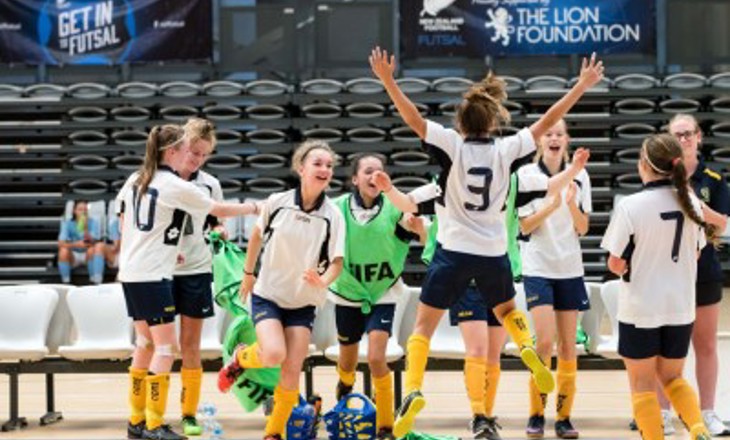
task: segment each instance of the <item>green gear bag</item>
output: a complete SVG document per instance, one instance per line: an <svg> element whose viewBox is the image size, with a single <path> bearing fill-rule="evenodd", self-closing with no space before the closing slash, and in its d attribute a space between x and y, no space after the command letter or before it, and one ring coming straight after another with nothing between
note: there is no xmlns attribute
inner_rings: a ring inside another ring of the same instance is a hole
<svg viewBox="0 0 730 440"><path fill-rule="evenodd" d="M213 254L213 266L214 294L216 303L226 310L233 316L233 320L229 325L225 333L222 350L224 364L229 361L236 347L240 344L250 345L257 341L254 325L247 307L240 302L239 289L242 278L242 270L246 254L235 244L221 238L219 233L213 232L210 236L210 242ZM272 395L280 377L280 367L273 368L249 369L239 376L230 391L234 394L245 411L250 412L259 407L268 397Z"/></svg>

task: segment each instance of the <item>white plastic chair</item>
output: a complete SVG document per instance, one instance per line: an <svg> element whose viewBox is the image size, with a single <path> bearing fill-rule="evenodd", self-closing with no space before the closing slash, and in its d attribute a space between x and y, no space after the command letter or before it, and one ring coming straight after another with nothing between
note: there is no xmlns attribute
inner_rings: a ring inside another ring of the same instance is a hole
<svg viewBox="0 0 730 440"><path fill-rule="evenodd" d="M48 354L46 339L50 321L58 301L59 294L51 288L35 285L0 287L0 360L22 360L33 361L40 360Z"/></svg>
<svg viewBox="0 0 730 440"><path fill-rule="evenodd" d="M431 340L429 357L436 359L463 359L466 352L465 345L459 327L450 325L449 311L446 310L439 323Z"/></svg>
<svg viewBox="0 0 730 440"><path fill-rule="evenodd" d="M605 312L605 307L600 295L602 284L595 282L586 282L585 284L591 308L584 312L580 321L584 331L589 336L590 340L588 348L588 353L595 353L601 338L600 333L600 325Z"/></svg>
<svg viewBox="0 0 730 440"><path fill-rule="evenodd" d="M398 342L399 340L402 321L409 298L410 291L401 280L395 286L400 289L396 302L395 314L393 320L392 333L387 344L385 357L387 362L393 362L403 357L405 352ZM358 363L367 363L368 343L367 335L364 335L359 345L358 356ZM324 350L325 357L335 362L339 357L339 344L336 343Z"/></svg>
<svg viewBox="0 0 730 440"><path fill-rule="evenodd" d="M600 295L607 314L609 318L612 332L610 336L601 336L596 349L596 353L604 356L613 358L618 357L618 348L619 326L617 317L618 311L618 305L620 284L620 280L614 280L604 283L601 287Z"/></svg>
<svg viewBox="0 0 730 440"><path fill-rule="evenodd" d="M68 292L67 299L69 309L73 318L76 337L72 344L59 347L58 352L62 357L73 360L106 359L125 359L131 356L134 348L131 340L133 326L132 321L126 314L126 305L121 284L115 283L96 286L77 287Z"/></svg>
<svg viewBox="0 0 730 440"><path fill-rule="evenodd" d="M53 289L58 293L58 302L52 315L46 340L46 344L51 355L58 354L58 348L63 345L67 345L71 343L72 336L76 332L73 328L73 320L67 302L67 293L76 287L68 284L43 284L42 287Z"/></svg>

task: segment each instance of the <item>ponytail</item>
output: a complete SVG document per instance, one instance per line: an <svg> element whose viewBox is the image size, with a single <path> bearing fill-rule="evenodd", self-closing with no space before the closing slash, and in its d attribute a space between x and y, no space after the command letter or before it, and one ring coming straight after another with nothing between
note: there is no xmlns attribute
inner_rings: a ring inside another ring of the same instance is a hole
<svg viewBox="0 0 730 440"><path fill-rule="evenodd" d="M676 190L678 201L682 212L694 222L703 228L708 240L715 244L717 240L717 231L715 227L705 222L695 208L690 197L690 189L681 147L678 142L672 135L666 134L652 135L645 140L642 146L643 158L654 173L669 177Z"/></svg>
<svg viewBox="0 0 730 440"><path fill-rule="evenodd" d="M168 124L161 126L154 126L150 132L147 139L144 161L139 170L137 179L135 183L137 185L139 197L146 193L149 185L162 161L164 151L172 147L177 149L183 138L183 130L180 126L172 124Z"/></svg>
<svg viewBox="0 0 730 440"><path fill-rule="evenodd" d="M509 112L502 103L507 97L505 81L490 72L485 78L471 87L468 91L464 93L462 101L457 108L456 117L456 125L463 136L477 136L491 132L497 128L503 123L508 124L511 118Z"/></svg>

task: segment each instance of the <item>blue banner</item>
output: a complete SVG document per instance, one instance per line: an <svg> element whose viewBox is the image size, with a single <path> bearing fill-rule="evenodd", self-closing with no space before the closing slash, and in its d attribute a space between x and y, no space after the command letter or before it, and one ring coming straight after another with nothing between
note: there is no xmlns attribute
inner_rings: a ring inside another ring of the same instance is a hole
<svg viewBox="0 0 730 440"><path fill-rule="evenodd" d="M21 62L35 64L116 64L127 62L178 60L201 60L210 59L212 55L212 12L211 0L3 0L0 4L0 62Z"/></svg>
<svg viewBox="0 0 730 440"><path fill-rule="evenodd" d="M473 57L573 54L587 54L594 51L600 54L631 53L653 53L655 49L655 0L405 0L401 0L401 36L403 44L403 57L408 58L432 57L445 55Z"/></svg>

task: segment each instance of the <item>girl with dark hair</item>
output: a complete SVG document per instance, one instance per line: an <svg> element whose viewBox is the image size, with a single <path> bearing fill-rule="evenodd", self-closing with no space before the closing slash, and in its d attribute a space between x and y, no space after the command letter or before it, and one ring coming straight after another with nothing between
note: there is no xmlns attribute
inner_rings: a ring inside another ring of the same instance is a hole
<svg viewBox="0 0 730 440"><path fill-rule="evenodd" d="M703 422L696 393L682 376L684 362L687 355L695 316L695 283L699 251L706 245L705 233L712 237L713 228L706 224L702 216L700 203L689 187L681 147L675 138L667 133L649 137L643 143L638 168L644 187L642 191L622 199L616 208L601 245L609 252L608 269L621 278L618 302L619 338L618 352L623 358L629 376L634 416L644 440L664 439L662 416L655 390L657 378L694 440L710 440L710 435Z"/></svg>

